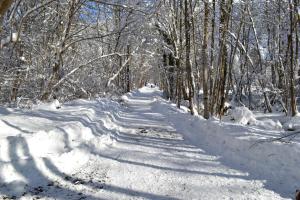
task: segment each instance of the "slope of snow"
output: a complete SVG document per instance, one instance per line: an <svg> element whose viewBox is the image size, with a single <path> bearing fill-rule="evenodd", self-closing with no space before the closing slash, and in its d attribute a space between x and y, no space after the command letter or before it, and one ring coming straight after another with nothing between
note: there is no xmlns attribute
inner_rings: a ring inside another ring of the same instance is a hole
<svg viewBox="0 0 300 200"><path fill-rule="evenodd" d="M17 109L10 109L0 108L0 198L32 199L36 198L49 199L292 199L296 188L299 188L300 173L298 173L300 147L298 141L289 144L277 143L264 143L253 145L262 140L280 136L283 130L267 130L265 126L250 126L228 122L222 122L215 120L205 120L200 117L190 116L184 107L179 110L167 101L162 99L160 90L148 86L124 95L121 103L106 99L100 99L92 101L78 100L62 105L60 109L53 108L53 104L40 106L28 111Z"/></svg>
<svg viewBox="0 0 300 200"><path fill-rule="evenodd" d="M281 130L275 131L272 129L266 129L267 122L256 121L255 126L247 126L226 122L221 122L217 120L206 120L196 117L190 117L188 127L185 120L186 116L185 114L178 115L171 114L167 116L173 121L177 131L183 132L186 139L196 146L201 146L203 149L211 154L220 156L220 161L226 165L235 169L239 169L248 173L248 178L253 180L258 179L262 180L265 187L269 189L274 190L284 197L293 198L294 193L299 186L300 174L297 167L300 163L300 158L296 156L300 153L299 139L291 143L267 142L268 140L283 136ZM164 102L164 106L157 104L157 110L162 110L163 107L169 106L168 102ZM263 124L262 129L256 125ZM165 111L173 108L164 108Z"/></svg>

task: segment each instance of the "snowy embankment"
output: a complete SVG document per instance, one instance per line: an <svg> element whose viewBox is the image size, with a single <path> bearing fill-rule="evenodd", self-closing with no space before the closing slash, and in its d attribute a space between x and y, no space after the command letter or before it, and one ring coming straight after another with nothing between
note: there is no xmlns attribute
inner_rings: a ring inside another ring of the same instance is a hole
<svg viewBox="0 0 300 200"><path fill-rule="evenodd" d="M155 110L165 113L168 113L167 117L171 120L178 132L180 132L193 144L200 147L211 154L218 155L222 163L235 169L239 169L249 173L248 179L260 179L264 180L266 188L276 191L284 197L290 198L294 198L294 193L300 186L300 173L299 169L300 163L300 142L299 138L293 138L288 143L282 142L271 142L271 140L282 137L285 133L280 123L271 119L257 120L253 114L244 109L239 109L231 114L236 118L235 122L223 121L216 119L205 120L200 116L187 116L187 108L183 108L179 111L175 105L166 101L160 100L155 104ZM291 126L296 129L300 122L300 118L296 117L285 123L285 126Z"/></svg>
<svg viewBox="0 0 300 200"><path fill-rule="evenodd" d="M78 100L62 105L60 109L56 109L57 105L53 104L39 105L30 110L0 108L0 199L5 196L13 198L30 199L34 197L49 199L78 199L82 198L91 199L292 199L296 188L300 187L300 174L298 168L300 164L300 145L298 141L287 144L277 142L252 145L262 140L280 136L282 132L280 127L268 131L266 124L276 128L276 123L270 122L264 123L251 117L251 121L255 125L244 125L231 122L221 122L215 119L205 120L200 117L188 115L186 108L178 109L160 96L161 92L156 88L145 87L127 94L122 97L125 106L118 102L106 99L100 99L92 101Z"/></svg>
<svg viewBox="0 0 300 200"><path fill-rule="evenodd" d="M293 138L289 143L279 142L271 142L269 141L284 136L285 133L280 122L271 119L257 120L252 112L247 109L239 108L232 112L230 115L236 118L235 122L221 121L217 119L204 120L201 116L189 116L187 107L183 107L179 111L175 104L171 104L167 101L160 98L153 105L153 110L165 114L166 116L174 126L178 132L182 133L186 139L196 146L199 146L207 152L220 156L220 160L225 164L235 169L239 169L249 173L249 179L263 179L267 188L275 190L285 197L293 198L294 193L300 186L300 174L299 170L300 162L300 142L299 138ZM283 125L295 128L299 127L300 121L300 117L294 117Z"/></svg>
<svg viewBox="0 0 300 200"><path fill-rule="evenodd" d="M11 109L1 108L0 113L0 200L1 194L10 197L18 197L35 194L39 193L39 187L55 184L52 181L65 181L60 179L68 178L67 174L71 174L76 171L80 170L89 160L93 159L91 152L95 149L104 149L108 146L112 145L114 141L105 129L112 125L111 120L116 112L121 110L121 105L116 102L105 99L101 99L93 101L79 100L65 104L60 109L56 109L56 104L44 104L36 106L31 110Z"/></svg>

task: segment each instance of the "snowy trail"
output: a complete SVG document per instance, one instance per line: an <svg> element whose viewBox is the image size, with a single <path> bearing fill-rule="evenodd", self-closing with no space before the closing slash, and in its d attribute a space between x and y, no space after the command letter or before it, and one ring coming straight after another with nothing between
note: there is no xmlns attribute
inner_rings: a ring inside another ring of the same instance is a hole
<svg viewBox="0 0 300 200"><path fill-rule="evenodd" d="M105 117L95 108L96 112L88 110L98 105L94 103L80 105L75 108L67 105L58 113L47 112L47 121L44 117L41 126L33 123L29 129L25 125L18 131L29 135L41 129L49 130L54 127L59 127L66 133L62 139L64 143L64 153L59 156L41 156L31 155L30 145L26 143L28 136L13 136L7 133L7 140L10 145L19 146L23 149L21 153L10 149L9 154L12 160L1 158L0 163L0 175L17 172L30 182L24 185L24 181L12 181L6 175L6 182L0 184L0 196L14 197L24 199L42 198L47 199L190 199L283 199L279 194L266 188L263 180L250 180L249 173L235 169L223 164L218 156L212 155L205 151L188 138L186 133L178 131L178 123L173 116L178 112L168 107L163 107L160 103L160 92L156 89L146 87L128 95L124 98L126 108ZM88 142L76 143L77 136L70 134L73 130L77 130L86 137L92 138ZM17 121L10 120L11 128L16 127ZM82 119L75 116L82 112L86 113ZM188 127L192 122L188 121L180 121ZM80 121L82 125L78 126L73 125L75 121ZM102 137L103 132L111 137ZM89 117L89 111L95 115ZM33 117L41 117L39 113ZM91 136L87 133L91 133L97 136ZM71 112L73 117L68 118ZM2 121L8 120L2 117ZM70 167L69 171L65 167Z"/></svg>
<svg viewBox="0 0 300 200"><path fill-rule="evenodd" d="M256 180L248 180L248 174L225 166L218 161L218 157L207 154L204 150L192 145L184 138L182 133L178 133L164 112L159 112L155 107L156 104L155 91L146 89L136 93L127 100L128 110L120 115L117 121L124 130L118 133L117 140L119 141L108 151L95 153L101 158L102 162L109 163L107 176L110 182L104 186L104 190L100 192L99 196L109 199L282 199L280 196L271 191L264 189L263 182Z"/></svg>

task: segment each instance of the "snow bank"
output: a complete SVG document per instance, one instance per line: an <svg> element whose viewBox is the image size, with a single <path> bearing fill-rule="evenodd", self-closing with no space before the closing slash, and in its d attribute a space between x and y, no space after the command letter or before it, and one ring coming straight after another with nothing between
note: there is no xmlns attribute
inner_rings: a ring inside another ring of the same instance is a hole
<svg viewBox="0 0 300 200"><path fill-rule="evenodd" d="M70 175L81 169L94 157L93 152L96 150L104 150L114 145L115 141L113 136L113 131L119 129L116 119L122 110L122 106L118 102L102 98L92 101L82 100L78 100L66 103L62 108L57 100L50 103L42 103L34 106L32 110L19 110L9 111L5 109L0 109L0 186L5 184L14 195L19 195L28 190L28 184L32 187L36 186L47 185L50 180L54 181L58 177L54 174L55 170ZM18 192L14 184L19 186ZM61 107L58 111L57 107Z"/></svg>
<svg viewBox="0 0 300 200"><path fill-rule="evenodd" d="M300 174L297 166L300 166L300 157L295 155L300 155L300 143L296 142L287 144L286 143L266 142L260 143L266 139L273 139L282 136L281 124L272 120L264 120L262 121L256 120L254 114L246 108L238 108L231 114L238 123L224 122L214 119L207 120L195 116L191 116L187 113L184 113L180 110L175 111L175 105L170 105L168 101L160 100L155 105L155 110L165 114L168 119L176 126L177 131L184 134L185 139L187 139L196 146L201 146L206 151L211 154L219 155L221 162L233 168L249 172L249 179L265 179L267 187L278 191L285 196L291 196L299 186ZM293 119L294 125L300 121L298 117ZM250 122L251 125L244 126Z"/></svg>

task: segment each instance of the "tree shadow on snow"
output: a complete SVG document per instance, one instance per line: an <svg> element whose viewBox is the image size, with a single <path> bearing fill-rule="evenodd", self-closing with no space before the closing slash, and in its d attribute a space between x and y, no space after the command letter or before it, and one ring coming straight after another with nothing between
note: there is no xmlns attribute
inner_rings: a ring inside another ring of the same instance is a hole
<svg viewBox="0 0 300 200"><path fill-rule="evenodd" d="M7 125L11 127L20 131L20 132L27 133L31 133L29 134L33 133L33 132L22 129L20 127L13 124L7 121L2 119L1 121L5 123Z"/></svg>
<svg viewBox="0 0 300 200"><path fill-rule="evenodd" d="M96 197L86 193L81 189L77 190L73 189L79 184L98 192L105 191L112 193L124 195L131 197L140 197L146 199L169 200L173 199L176 200L176 198L170 198L166 196L140 191L114 186L106 183L94 181L91 179L82 180L74 175L68 175L60 171L49 158L40 158L41 163L37 166L37 162L30 153L28 145L24 137L19 136L17 137L8 137L7 139L9 143L9 157L11 161L10 163L13 169L18 175L22 177L19 181L14 181L8 184L0 184L0 198L6 198L17 199L22 197L31 198L71 199L75 199L104 200L109 198ZM56 178L52 179L44 174L45 169L48 171ZM7 176L3 170L0 178ZM38 168L42 165L46 168L42 171ZM63 178L63 182L59 181ZM67 182L68 186L65 186Z"/></svg>
<svg viewBox="0 0 300 200"><path fill-rule="evenodd" d="M34 198L33 197L43 198L44 197L58 199L66 199L73 198L78 199L83 196L89 199L96 199L95 197L88 195L79 195L78 192L69 188L65 188L61 185L52 185L53 181L48 177L39 169L35 160L30 154L28 145L26 141L23 137L20 136L16 137L8 137L9 147L9 156L11 160L10 164L15 172L12 173L17 174L22 178L18 181L14 181L9 184L0 184L0 197L4 194L3 198L7 197L14 199L21 198L22 196ZM9 176L9 174L3 174L10 172L2 170L0 177L5 176ZM47 160L47 166L54 166L50 160ZM64 178L62 173L60 178ZM51 171L51 168L48 169Z"/></svg>
<svg viewBox="0 0 300 200"><path fill-rule="evenodd" d="M222 150L217 147L212 148L205 144L200 147L209 155L216 156L218 157L217 161L223 165L241 172L248 175L242 176L237 176L235 177L227 174L217 173L213 174L216 176L232 178L239 178L245 180L262 180L264 183L264 188L275 192L285 198L293 198L294 196L293 192L288 195L286 191L291 190L291 186L274 181L274 177L280 175L275 172L281 170L279 166L273 173L259 173L245 165L241 165L238 161L234 161L234 154L230 155L223 155ZM138 111L130 112L131 116L119 117L120 125L127 127L134 127L140 118L145 119L149 119L149 123L145 121L144 127L151 127L155 122L155 118L145 115L145 112L151 111L155 113L155 109L160 115L156 122L163 121L169 118L169 115L179 114L180 115L187 115L182 119L187 120L189 119L189 115L176 112L170 113L157 110L160 107L156 107L155 103L149 103L147 108L139 108L141 105L134 106L128 105L134 110L138 107ZM164 149L168 151L176 151L176 148L185 143L190 144L190 139L184 138L184 141L178 142L179 146L176 146L177 142L168 141L161 139L157 140L153 138L145 136L135 136L124 133L119 133L117 138L118 142L130 144L138 144L149 147ZM175 169L167 167L154 165L150 164L140 163L136 161L110 157L106 155L101 155L107 158L130 164L139 165L165 170L173 170L181 172L200 174L201 173L194 170ZM250 131L244 127L241 129L231 128L237 125L230 125L222 128L239 132L232 134L235 138L248 136L242 132L245 128L245 132ZM169 125L175 128L175 131L180 133L181 129L177 124L172 124L172 122L168 121ZM264 136L275 137L274 133L264 131ZM142 98L133 96L130 100L145 100ZM192 147L183 149L189 153L194 153L189 151L194 147ZM258 167L265 164L263 163L258 163ZM253 131L257 132L257 130L253 127ZM195 137L201 141L201 137ZM241 159L247 159L246 157Z"/></svg>
<svg viewBox="0 0 300 200"><path fill-rule="evenodd" d="M202 175L217 176L227 178L240 178L242 179L246 177L242 175L237 175L221 173L217 173L211 172L213 173L203 171L191 170L184 167L185 168L168 167L160 165L158 165L142 162L135 161L127 159L117 158L106 155L99 153L95 153L95 155L108 159L110 159L118 162L123 163L134 165L142 166L143 167L156 169L165 171L169 171L181 173L187 173L197 175L197 174ZM201 163L201 159L197 161L203 165L205 165L205 162Z"/></svg>

